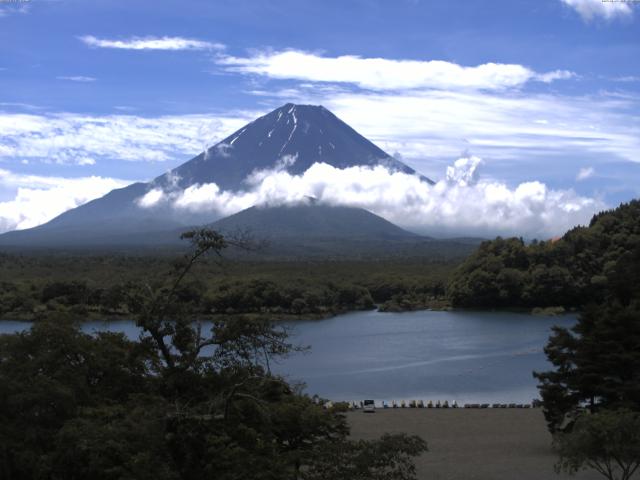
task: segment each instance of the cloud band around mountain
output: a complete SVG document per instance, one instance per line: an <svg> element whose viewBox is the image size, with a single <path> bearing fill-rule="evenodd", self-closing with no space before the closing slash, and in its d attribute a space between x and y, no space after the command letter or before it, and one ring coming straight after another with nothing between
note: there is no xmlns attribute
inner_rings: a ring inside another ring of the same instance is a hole
<svg viewBox="0 0 640 480"><path fill-rule="evenodd" d="M254 173L253 180L244 191L234 192L221 190L215 183L191 186L185 189L166 192L158 188L153 189L137 201L141 208L153 208L160 205L197 212L212 212L222 217L255 205L283 205L300 203L310 196L316 198L319 203L329 205L346 205L364 208L408 229L437 236L468 235L520 235L528 237L547 238L557 235L578 224L588 223L592 215L604 207L603 202L578 195L571 190L554 190L537 181L525 182L512 189L502 182L484 180L477 175L482 161L477 157L464 157L456 161L447 171L446 178L431 186L417 176L389 171L384 166L339 168L322 163L316 163L301 175L292 175L283 169Z"/></svg>

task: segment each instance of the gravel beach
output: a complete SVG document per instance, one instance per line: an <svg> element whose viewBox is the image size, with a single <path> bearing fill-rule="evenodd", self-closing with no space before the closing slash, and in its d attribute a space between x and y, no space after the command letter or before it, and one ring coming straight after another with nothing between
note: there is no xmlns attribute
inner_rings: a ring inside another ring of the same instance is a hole
<svg viewBox="0 0 640 480"><path fill-rule="evenodd" d="M603 477L592 471L584 471L575 476L559 475L555 473L553 467L557 457L551 449L551 437L547 430L542 411L537 409L378 409L375 413L349 412L347 417L352 429L352 437L356 439L373 439L385 433L400 433L417 434L427 441L429 451L416 460L418 479L425 480L533 480L560 479L595 480Z"/></svg>

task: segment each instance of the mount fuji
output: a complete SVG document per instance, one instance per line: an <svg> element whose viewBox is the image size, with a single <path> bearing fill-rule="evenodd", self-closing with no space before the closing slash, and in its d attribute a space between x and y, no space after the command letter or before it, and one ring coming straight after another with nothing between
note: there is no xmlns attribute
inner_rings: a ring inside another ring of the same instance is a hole
<svg viewBox="0 0 640 480"><path fill-rule="evenodd" d="M385 152L322 106L300 105L289 103L253 121L187 162L147 183L134 183L64 213L44 224L34 228L6 233L0 236L0 245L28 247L67 247L147 244L153 232L166 232L189 226L207 224L217 221L223 216L212 211L202 212L179 211L167 204L144 208L139 201L153 190L166 193L183 191L188 187L214 183L222 190L232 192L247 190L247 179L255 172L278 168L294 175L302 174L314 164L321 162L340 169L357 166L383 166L389 170L417 175L425 182L434 183ZM334 221L332 235L337 234ZM333 210L325 209L328 215ZM377 217L371 213L369 218Z"/></svg>

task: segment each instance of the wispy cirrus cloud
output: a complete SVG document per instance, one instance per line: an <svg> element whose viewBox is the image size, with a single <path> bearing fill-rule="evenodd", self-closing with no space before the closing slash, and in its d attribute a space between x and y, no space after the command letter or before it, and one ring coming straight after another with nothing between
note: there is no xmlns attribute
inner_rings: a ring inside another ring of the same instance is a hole
<svg viewBox="0 0 640 480"><path fill-rule="evenodd" d="M82 82L86 83L93 82L97 81L97 78L88 76L57 76L56 79L77 82Z"/></svg>
<svg viewBox="0 0 640 480"><path fill-rule="evenodd" d="M625 18L629 18L633 15L632 2L609 0L559 0L564 4L576 11L585 22L590 22L598 18L608 21Z"/></svg>
<svg viewBox="0 0 640 480"><path fill-rule="evenodd" d="M112 190L126 185L131 182L113 178L94 176L71 178L17 174L8 170L0 169L0 189L13 191L15 195L12 199L0 202L0 233L12 230L30 228L41 224L68 210L76 207L96 198L100 197Z"/></svg>
<svg viewBox="0 0 640 480"><path fill-rule="evenodd" d="M0 102L0 107L5 108L15 109L28 110L42 110L43 108L42 106L36 105L20 102Z"/></svg>
<svg viewBox="0 0 640 480"><path fill-rule="evenodd" d="M615 77L611 80L618 82L623 82L627 83L632 82L640 82L640 76L636 76L628 75L627 76L623 76Z"/></svg>
<svg viewBox="0 0 640 480"><path fill-rule="evenodd" d="M15 14L28 14L30 11L30 5L25 3L11 2L4 2L0 8L0 18L9 16Z"/></svg>
<svg viewBox="0 0 640 480"><path fill-rule="evenodd" d="M77 37L89 47L130 50L167 50L171 51L186 50L221 50L225 48L224 44L188 38L167 36L159 37L150 36L144 37L133 37L126 39L101 39L91 35Z"/></svg>
<svg viewBox="0 0 640 480"><path fill-rule="evenodd" d="M351 55L328 57L309 52L296 50L261 52L247 57L219 56L215 61L228 71L246 74L253 74L275 79L287 79L303 81L352 84L364 89L379 91L416 89L435 89L458 90L463 89L502 90L521 86L528 82L537 81L548 83L573 77L574 73L564 70L539 73L519 64L488 63L475 66L464 66L451 62L436 60L425 61L379 58L367 58Z"/></svg>
<svg viewBox="0 0 640 480"><path fill-rule="evenodd" d="M556 70L554 71L540 74L536 74L535 80L545 83L551 83L557 80L566 80L579 77L573 72L566 70Z"/></svg>
<svg viewBox="0 0 640 480"><path fill-rule="evenodd" d="M250 114L233 116L203 115L164 116L152 118L129 115L118 115L96 116L61 113L42 114L4 113L0 111L0 161L11 159L63 164L91 165L102 159L132 161L162 162L172 160L186 160L191 156L203 151L206 146L241 126L254 117Z"/></svg>

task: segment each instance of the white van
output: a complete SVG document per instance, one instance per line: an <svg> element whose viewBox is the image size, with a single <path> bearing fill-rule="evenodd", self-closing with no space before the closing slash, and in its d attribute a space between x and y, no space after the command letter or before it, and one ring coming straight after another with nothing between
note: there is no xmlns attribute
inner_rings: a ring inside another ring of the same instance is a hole
<svg viewBox="0 0 640 480"><path fill-rule="evenodd" d="M374 413L375 411L375 404L374 400L364 400L363 405L363 411L365 412Z"/></svg>

